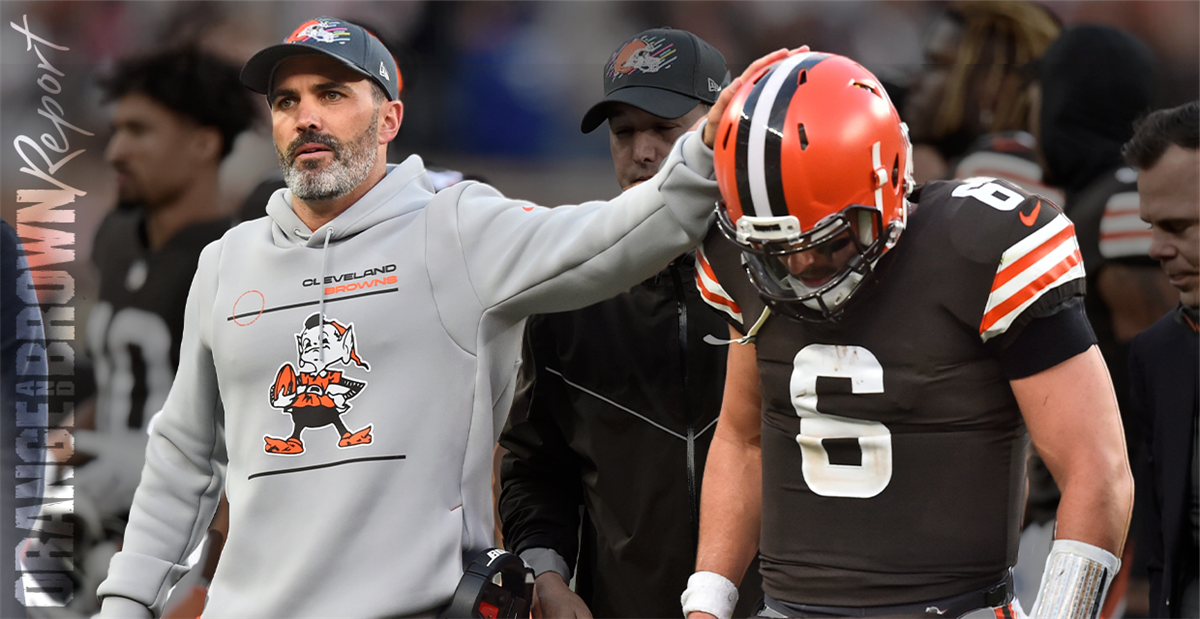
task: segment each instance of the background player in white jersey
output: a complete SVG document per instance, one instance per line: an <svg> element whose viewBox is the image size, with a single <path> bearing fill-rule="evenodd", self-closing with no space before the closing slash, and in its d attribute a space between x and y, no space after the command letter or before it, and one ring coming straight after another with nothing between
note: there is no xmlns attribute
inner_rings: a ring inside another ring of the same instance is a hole
<svg viewBox="0 0 1200 619"><path fill-rule="evenodd" d="M683 596L684 613L728 617L733 589L758 545L766 603L763 616L1012 616L1011 569L1016 557L1027 436L1031 436L1063 490L1057 535L1034 616L1093 616L1119 563L1132 501L1132 482L1112 388L1081 306L1083 272L1071 224L1053 204L989 177L927 184L913 190L906 129L876 77L848 58L811 52L778 63L737 92L718 129L715 158L722 195L717 227L704 243L698 280L705 297L726 315L742 345L731 346L724 403L705 473L697 570Z"/></svg>

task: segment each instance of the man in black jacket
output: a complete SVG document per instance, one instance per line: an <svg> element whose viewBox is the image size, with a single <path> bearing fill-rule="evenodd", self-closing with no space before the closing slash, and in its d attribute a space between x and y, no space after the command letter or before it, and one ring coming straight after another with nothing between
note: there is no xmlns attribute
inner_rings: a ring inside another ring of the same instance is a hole
<svg viewBox="0 0 1200 619"><path fill-rule="evenodd" d="M1138 499L1142 507L1138 552L1147 558L1150 586L1150 617L1200 617L1200 537L1198 523L1200 508L1200 430L1197 425L1200 408L1200 339L1197 334L1197 312L1200 302L1200 106L1195 101L1176 108L1155 112L1140 122L1133 138L1123 148L1127 162L1139 170L1138 186L1140 218L1151 225L1150 256L1157 260L1179 294L1179 306L1133 340L1130 358L1131 399L1147 424L1145 464L1138 473Z"/></svg>
<svg viewBox="0 0 1200 619"><path fill-rule="evenodd" d="M508 450L501 469L502 488L499 509L506 546L521 555L537 573L535 616L566 617L671 617L679 614L679 598L695 565L701 472L720 406L726 354L724 321L702 303L695 285L695 259L690 252L671 263L667 269L613 299L577 311L531 317L528 323L522 374L525 382L500 443ZM665 29L645 30L619 46L604 68L605 98L586 112L580 129L587 134L607 120L617 180L623 190L651 178L677 138L702 118L730 79L721 53L688 31ZM744 617L759 598L757 578L743 586ZM566 585L575 576L575 592Z"/></svg>

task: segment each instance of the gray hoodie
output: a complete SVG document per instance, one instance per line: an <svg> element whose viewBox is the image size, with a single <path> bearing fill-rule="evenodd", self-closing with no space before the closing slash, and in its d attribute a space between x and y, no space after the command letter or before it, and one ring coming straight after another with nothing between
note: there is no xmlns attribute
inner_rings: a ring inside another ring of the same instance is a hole
<svg viewBox="0 0 1200 619"><path fill-rule="evenodd" d="M188 299L179 372L151 436L124 543L99 591L105 618L160 613L168 588L183 574L185 558L201 542L223 487L231 504L229 532L203 617L377 617L432 612L448 602L463 571L463 556L493 545L491 476L493 446L510 407L525 316L575 309L611 296L652 275L703 237L717 195L711 152L694 132L679 140L657 176L612 200L549 209L506 198L488 185L464 182L435 194L420 158L410 157L336 219L310 233L291 209L291 193L281 189L271 197L265 218L243 223L204 250Z"/></svg>

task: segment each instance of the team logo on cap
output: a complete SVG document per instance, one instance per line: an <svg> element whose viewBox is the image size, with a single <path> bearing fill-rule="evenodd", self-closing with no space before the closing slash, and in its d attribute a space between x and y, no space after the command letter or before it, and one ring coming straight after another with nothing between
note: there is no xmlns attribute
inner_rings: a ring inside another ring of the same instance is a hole
<svg viewBox="0 0 1200 619"><path fill-rule="evenodd" d="M625 75L634 75L648 73L654 73L667 68L677 59L677 50L673 44L667 43L665 38L648 36L644 36L632 40L614 53L607 66L606 71L607 77L613 80Z"/></svg>
<svg viewBox="0 0 1200 619"><path fill-rule="evenodd" d="M351 37L349 29L334 20L322 20L311 20L299 26L284 42L289 43L302 43L311 41L330 44L334 43L343 44L347 43Z"/></svg>

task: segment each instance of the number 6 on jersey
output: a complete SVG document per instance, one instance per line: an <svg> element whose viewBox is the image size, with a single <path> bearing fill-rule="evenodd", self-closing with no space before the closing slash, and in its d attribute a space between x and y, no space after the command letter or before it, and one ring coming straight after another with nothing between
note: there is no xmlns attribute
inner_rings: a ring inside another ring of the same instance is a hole
<svg viewBox="0 0 1200 619"><path fill-rule="evenodd" d="M803 477L810 488L817 495L833 497L868 498L879 494L889 484L892 473L892 449L890 432L883 423L825 414L817 410L818 396L816 388L818 377L850 378L852 394L883 393L883 368L871 352L861 347L812 344L797 352L790 387L792 402L800 418L800 432L795 438L801 449ZM861 464L832 464L824 443L825 439L856 439L861 453Z"/></svg>

